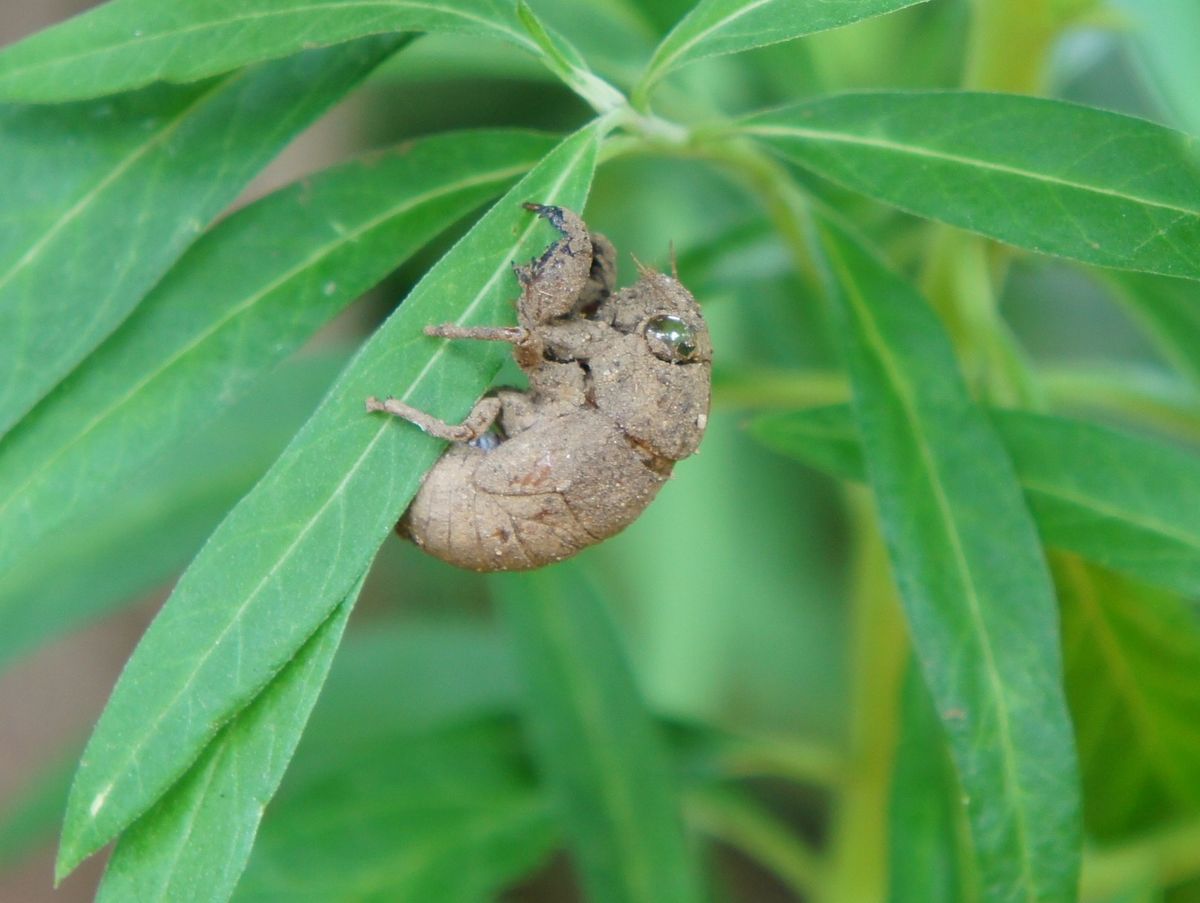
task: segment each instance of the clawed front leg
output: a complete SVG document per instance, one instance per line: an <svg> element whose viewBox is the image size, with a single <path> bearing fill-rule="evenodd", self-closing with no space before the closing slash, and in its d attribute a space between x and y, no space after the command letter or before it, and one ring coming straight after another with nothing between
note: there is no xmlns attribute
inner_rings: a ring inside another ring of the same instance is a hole
<svg viewBox="0 0 1200 903"><path fill-rule="evenodd" d="M489 341L500 341L512 344L514 348L514 355L519 366L527 371L539 365L543 358L543 343L539 335L524 327L465 327L454 324L427 325L424 330L426 335L451 339L471 339Z"/></svg>
<svg viewBox="0 0 1200 903"><path fill-rule="evenodd" d="M390 397L382 401L372 396L366 400L366 409L371 412L382 411L413 423L431 436L455 442L471 442L487 432L501 412L502 404L499 398L490 395L480 399L466 419L460 424L451 424L413 407L402 401Z"/></svg>
<svg viewBox="0 0 1200 903"><path fill-rule="evenodd" d="M425 334L432 337L439 337L451 339L470 339L507 342L516 345L529 343L531 336L530 330L523 327L466 327L453 324L428 325L424 329Z"/></svg>
<svg viewBox="0 0 1200 903"><path fill-rule="evenodd" d="M551 245L527 266L515 266L514 270L522 287L522 295L518 303L518 318L522 324L533 328L573 313L576 301L589 282L594 256L591 238L587 228L577 214L564 208L530 202L522 206L545 219L564 236Z"/></svg>

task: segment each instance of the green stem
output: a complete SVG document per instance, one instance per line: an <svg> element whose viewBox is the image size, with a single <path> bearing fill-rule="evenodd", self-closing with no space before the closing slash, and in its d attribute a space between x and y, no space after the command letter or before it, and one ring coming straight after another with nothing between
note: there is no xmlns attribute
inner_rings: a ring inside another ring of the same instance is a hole
<svg viewBox="0 0 1200 903"><path fill-rule="evenodd" d="M967 379L979 395L997 404L1037 408L1044 406L1044 398L997 311L997 289L1003 282L1009 254L986 240L940 224L932 227L922 284L926 294L944 321L956 347ZM1064 25L1092 4L1094 0L974 0L963 86L970 89L1034 94L1040 91L1050 51Z"/></svg>
<svg viewBox="0 0 1200 903"><path fill-rule="evenodd" d="M841 784L845 780L840 751L809 741L758 736L738 737L731 740L729 746L718 755L715 765L718 772L723 778L775 778L828 789Z"/></svg>
<svg viewBox="0 0 1200 903"><path fill-rule="evenodd" d="M974 0L964 83L966 89L1034 93L1044 82L1044 75L1050 49L1059 31L1059 16L1049 0Z"/></svg>
<svg viewBox="0 0 1200 903"><path fill-rule="evenodd" d="M778 820L745 794L709 786L694 789L686 794L685 806L690 821L700 827L704 832L751 857L769 870L800 898L809 899L820 887L821 867L815 852L788 826Z"/></svg>
<svg viewBox="0 0 1200 903"><path fill-rule="evenodd" d="M791 252L801 274L815 286L822 287L824 283L810 250L808 199L802 192L785 168L778 162L764 153L753 141L742 138L730 138L724 128L719 126L712 130L694 130L689 148L691 155L719 165L745 184L763 205L774 226Z"/></svg>
<svg viewBox="0 0 1200 903"><path fill-rule="evenodd" d="M847 402L850 396L849 386L843 374L832 371L808 371L764 368L751 365L715 368L713 380L713 404L715 408L749 410L772 409L794 409Z"/></svg>
<svg viewBox="0 0 1200 903"><path fill-rule="evenodd" d="M1170 435L1200 443L1200 396L1188 382L1164 376L1161 372L1137 367L1109 367L1100 368L1060 368L1045 371L1042 378L1048 396L1056 408L1085 408L1116 416L1127 421L1144 424Z"/></svg>

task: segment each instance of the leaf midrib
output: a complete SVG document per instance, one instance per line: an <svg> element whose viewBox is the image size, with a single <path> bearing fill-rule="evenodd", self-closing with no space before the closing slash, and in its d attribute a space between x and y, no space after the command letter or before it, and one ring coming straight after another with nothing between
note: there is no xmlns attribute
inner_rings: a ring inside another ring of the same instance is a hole
<svg viewBox="0 0 1200 903"><path fill-rule="evenodd" d="M1045 483L1026 475L1018 464L1016 471L1018 481L1024 491L1066 503L1100 516L1129 525L1177 542L1192 550L1200 560L1200 533L1190 532L1146 514L1103 503L1093 495L1081 495L1058 486ZM818 441L847 443L862 448L863 439L859 431L820 430L803 425L795 435L801 440L810 439Z"/></svg>
<svg viewBox="0 0 1200 903"><path fill-rule="evenodd" d="M0 276L0 292L17 275L36 260L41 253L67 226L76 221L97 198L125 175L144 156L164 143L188 120L191 115L217 95L244 78L246 73L240 72L222 79L202 92L182 109L157 132L120 161L102 178L84 193L71 208L61 215L7 272ZM7 405L16 385L14 379L19 373L11 370L0 389L0 407ZM7 306L0 295L0 312L6 307L25 309L28 296L13 298ZM15 424L9 424L7 428L0 423L0 438ZM21 318L21 332L28 324L28 318ZM8 416L22 417L23 412L17 411ZM18 357L18 367L22 366Z"/></svg>
<svg viewBox="0 0 1200 903"><path fill-rule="evenodd" d="M100 791L94 794L88 808L88 821L93 824L116 784L126 773L127 767L139 757L149 738L192 685L215 650L239 621L243 614L269 581L290 558L297 547L332 504L340 498L346 486L359 470L380 439L392 425L387 421L381 421L374 435L326 501L301 529L296 537L238 608L213 642L198 658L194 667L180 688L160 710L152 722L139 738L129 743L118 767L108 770L115 774ZM455 321L458 325L468 320L502 274L508 271L508 261L524 243L536 226L537 219L531 218L497 268ZM445 355L450 343L444 340L438 345L402 397L406 401L420 385L437 361ZM590 145L585 142L577 155L562 170L547 192L548 201L556 196Z"/></svg>
<svg viewBox="0 0 1200 903"><path fill-rule="evenodd" d="M1081 496L1061 488L1051 486L1028 479L1021 479L1021 484L1029 491L1068 503L1101 516L1128 524L1176 541L1188 547L1200 557L1200 535L1179 530L1154 518L1101 503L1093 497Z"/></svg>
<svg viewBox="0 0 1200 903"><path fill-rule="evenodd" d="M67 452L82 441L105 420L135 397L139 392L222 328L270 294L314 264L389 219L410 212L414 207L467 188L508 177L526 171L529 167L508 167L455 183L410 199L338 236L336 240L320 246L304 260L246 298L242 303L231 309L155 368L151 370L126 393L98 414L69 442L50 455L38 460L39 464L0 504L0 517L27 486Z"/></svg>
<svg viewBox="0 0 1200 903"><path fill-rule="evenodd" d="M967 561L931 451L924 439L912 397L912 388L904 377L854 279L833 242L827 242L826 247L839 271L842 283L863 327L865 336L877 354L891 382L920 455L920 459L935 494L938 512L966 592L967 608L979 638L987 677L999 709L996 721L1000 733L1004 778L1010 789L1007 799L1018 799L1023 796L1020 782L1013 766L1015 749L1009 728L1010 708L999 673L990 633L983 618L975 579ZM1033 877L1028 828L1023 807L1018 804L1012 808L1020 841L1021 874L1027 901L1038 903L1037 884Z"/></svg>
<svg viewBox="0 0 1200 903"><path fill-rule="evenodd" d="M851 133L787 126L752 125L742 128L743 133L765 137L788 137L819 142L850 144L996 172L1028 179L1059 187L1111 197L1125 202L1181 214L1191 217L1200 217L1200 208L1190 208L1179 205L1010 165L885 139L868 137Z"/></svg>
<svg viewBox="0 0 1200 903"><path fill-rule="evenodd" d="M707 27L682 44L673 52L652 65L647 80L648 84L670 70L674 62L707 36L755 10L776 0L754 0Z"/></svg>
<svg viewBox="0 0 1200 903"><path fill-rule="evenodd" d="M408 0L356 0L356 2L342 2L334 6L327 3L318 3L290 8L283 11L265 11L239 14L218 20L211 20L134 37L127 40L73 54L68 54L39 60L0 72L0 80L8 81L38 70L51 70L94 57L99 57L130 48L180 38L194 33L227 28L258 19L285 19L298 15L305 17L308 13L361 8L414 9L453 15L501 33L519 45L536 54L541 55L537 45L525 35L496 21L455 8L447 8L434 3L421 3Z"/></svg>
<svg viewBox="0 0 1200 903"><path fill-rule="evenodd" d="M59 217L10 269L0 277L0 290L18 273L32 262L48 243L80 215L85 208L101 193L128 171L140 158L171 136L183 123L193 111L204 104L215 94L244 78L246 73L237 73L224 79L201 93L171 119L157 132L120 161L102 178L84 193L74 205Z"/></svg>

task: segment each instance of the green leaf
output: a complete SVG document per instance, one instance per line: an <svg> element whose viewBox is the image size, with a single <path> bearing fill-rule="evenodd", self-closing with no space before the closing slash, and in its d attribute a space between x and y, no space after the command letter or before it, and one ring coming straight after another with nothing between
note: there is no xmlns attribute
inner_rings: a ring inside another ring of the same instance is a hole
<svg viewBox="0 0 1200 903"><path fill-rule="evenodd" d="M0 436L128 315L144 294L203 229L291 137L323 113L395 49L398 40L372 39L339 48L306 54L189 88L156 87L136 94L88 104L0 107L0 165L5 187L5 215L0 218L0 334L5 337L6 353L0 357Z"/></svg>
<svg viewBox="0 0 1200 903"><path fill-rule="evenodd" d="M499 130L438 136L330 170L274 194L234 214L200 239L123 325L12 432L0 449L0 570L40 543L47 531L76 517L77 510L123 486L147 463L166 454L244 392L253 381L305 341L315 330L442 230L513 182L554 144L549 137Z"/></svg>
<svg viewBox="0 0 1200 903"><path fill-rule="evenodd" d="M1200 163L1190 137L1147 121L1063 102L1023 96L964 92L879 93L834 95L745 119L741 131L759 138L792 161L840 184L918 214L968 229L1026 249L1104 266L1200 279Z"/></svg>
<svg viewBox="0 0 1200 903"><path fill-rule="evenodd" d="M690 901L703 900L697 869L683 832L678 791L666 751L638 691L609 615L591 586L569 564L494 580L526 683L526 715L541 768L556 797L576 863L590 898L598 903Z"/></svg>
<svg viewBox="0 0 1200 903"><path fill-rule="evenodd" d="M862 482L866 480L866 463L863 456L861 438L851 407L847 404L826 406L782 413L760 415L750 424L750 431L758 440L771 449L840 478Z"/></svg>
<svg viewBox="0 0 1200 903"><path fill-rule="evenodd" d="M1047 542L1075 552L1101 565L1192 595L1200 594L1200 457L1171 445L1105 427L1034 415L1004 416L1002 431L1038 522Z"/></svg>
<svg viewBox="0 0 1200 903"><path fill-rule="evenodd" d="M1200 386L1200 287L1190 280L1174 279L1134 273L1110 273L1106 281L1117 297L1152 338L1163 353L1176 369Z"/></svg>
<svg viewBox="0 0 1200 903"><path fill-rule="evenodd" d="M594 69L619 84L630 85L639 77L661 34L628 0L603 0L597 3L563 3L556 0L529 0L539 16L553 34L565 36Z"/></svg>
<svg viewBox="0 0 1200 903"><path fill-rule="evenodd" d="M644 94L652 84L671 71L687 63L707 57L739 52L766 45L790 40L812 33L831 29L914 5L925 0L701 0L668 34L657 49L643 77L639 92Z"/></svg>
<svg viewBox="0 0 1200 903"><path fill-rule="evenodd" d="M1200 698L1195 691L1195 676L1200 668L1200 621L1195 606L1170 593L1150 589L1084 563L1074 556L1058 555L1052 561L1061 599L1067 690L1076 727L1084 786L1084 814L1089 831L1099 840L1131 839L1147 829L1200 813Z"/></svg>
<svg viewBox="0 0 1200 903"><path fill-rule="evenodd" d="M1014 466L1045 544L1074 552L1116 571L1193 596L1200 595L1200 457L1169 444L1107 427L1056 417L1011 411L993 411L993 419ZM848 479L864 479L861 442L849 407L841 406L759 418L753 430L769 446Z"/></svg>
<svg viewBox="0 0 1200 903"><path fill-rule="evenodd" d="M971 860L962 811L957 801L963 796L935 708L917 669L911 666L905 675L901 705L901 733L895 760L889 808L889 903L975 903L980 897L975 877L970 870Z"/></svg>
<svg viewBox="0 0 1200 903"><path fill-rule="evenodd" d="M443 445L410 424L364 412L365 397L390 391L422 409L453 421L464 416L498 369L506 349L433 340L422 333L425 324L452 321L464 324L512 320L505 308L518 293L510 264L549 245L552 230L519 206L529 199L581 209L591 180L603 125L596 122L564 141L504 197L430 270L398 310L353 359L319 408L268 473L224 521L189 568L128 663L85 751L70 799L59 858L62 875L138 817L176 781L221 726L247 705L344 598L396 521Z"/></svg>
<svg viewBox="0 0 1200 903"><path fill-rule="evenodd" d="M1055 599L1035 529L1009 461L985 414L972 403L957 367L953 349L925 300L840 227L823 218L818 224L838 332L841 336L869 473L914 646L959 773L971 827L974 858L988 901L1074 901L1080 855L1079 792L1070 722L1062 689Z"/></svg>
<svg viewBox="0 0 1200 903"><path fill-rule="evenodd" d="M100 903L129 901L228 900L248 860L264 807L278 787L327 676L350 613L362 587L365 573L343 602L251 704L226 725L184 777L121 837L110 859L97 898Z"/></svg>
<svg viewBox="0 0 1200 903"><path fill-rule="evenodd" d="M517 22L513 0L388 0L371 4L344 0L245 0L234 5L224 0L194 0L181 4L144 0L111 0L97 8L30 37L0 52L0 99L48 102L94 97L144 86L154 81L191 82L252 63L287 56L309 48L327 46L366 36L405 31L444 31L504 39L537 54L539 49Z"/></svg>
<svg viewBox="0 0 1200 903"><path fill-rule="evenodd" d="M0 578L0 670L21 652L102 615L166 583L184 568L226 513L261 477L314 407L347 357L342 353L303 358L281 368L202 435L139 469L118 491L77 510L71 519L46 535Z"/></svg>
<svg viewBox="0 0 1200 903"><path fill-rule="evenodd" d="M527 761L518 746L513 722L487 719L427 734L403 730L365 742L334 742L313 747L307 741L297 756L297 767L306 753L314 760L301 781L289 777L266 818L246 875L234 898L241 903L325 903L330 900L467 902L501 899L502 888L542 864L558 838L545 796L531 785Z"/></svg>
<svg viewBox="0 0 1200 903"><path fill-rule="evenodd" d="M543 59L548 68L572 90L590 103L597 112L604 113L622 106L625 99L620 92L592 73L579 53L563 38L553 36L536 16L525 0L517 0L517 14L520 21L543 55Z"/></svg>

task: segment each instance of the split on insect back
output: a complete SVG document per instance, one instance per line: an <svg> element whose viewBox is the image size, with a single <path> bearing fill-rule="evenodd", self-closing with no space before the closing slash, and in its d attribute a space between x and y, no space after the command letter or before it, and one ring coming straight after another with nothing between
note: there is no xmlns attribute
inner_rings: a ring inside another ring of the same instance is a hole
<svg viewBox="0 0 1200 903"><path fill-rule="evenodd" d="M561 560L626 528L651 502L677 462L695 452L706 427L710 400L712 346L700 306L677 279L641 266L637 284L615 292L616 250L602 234L590 232L578 215L564 208L528 203L524 207L549 220L564 236L528 265L514 268L521 287L515 327L427 326L426 335L445 338L500 341L512 344L515 360L528 377L529 390L498 388L482 398L462 424L448 424L398 400L369 398L366 409L396 415L453 444L427 474L418 493L396 527L398 532L445 562L479 571L526 570Z"/></svg>

